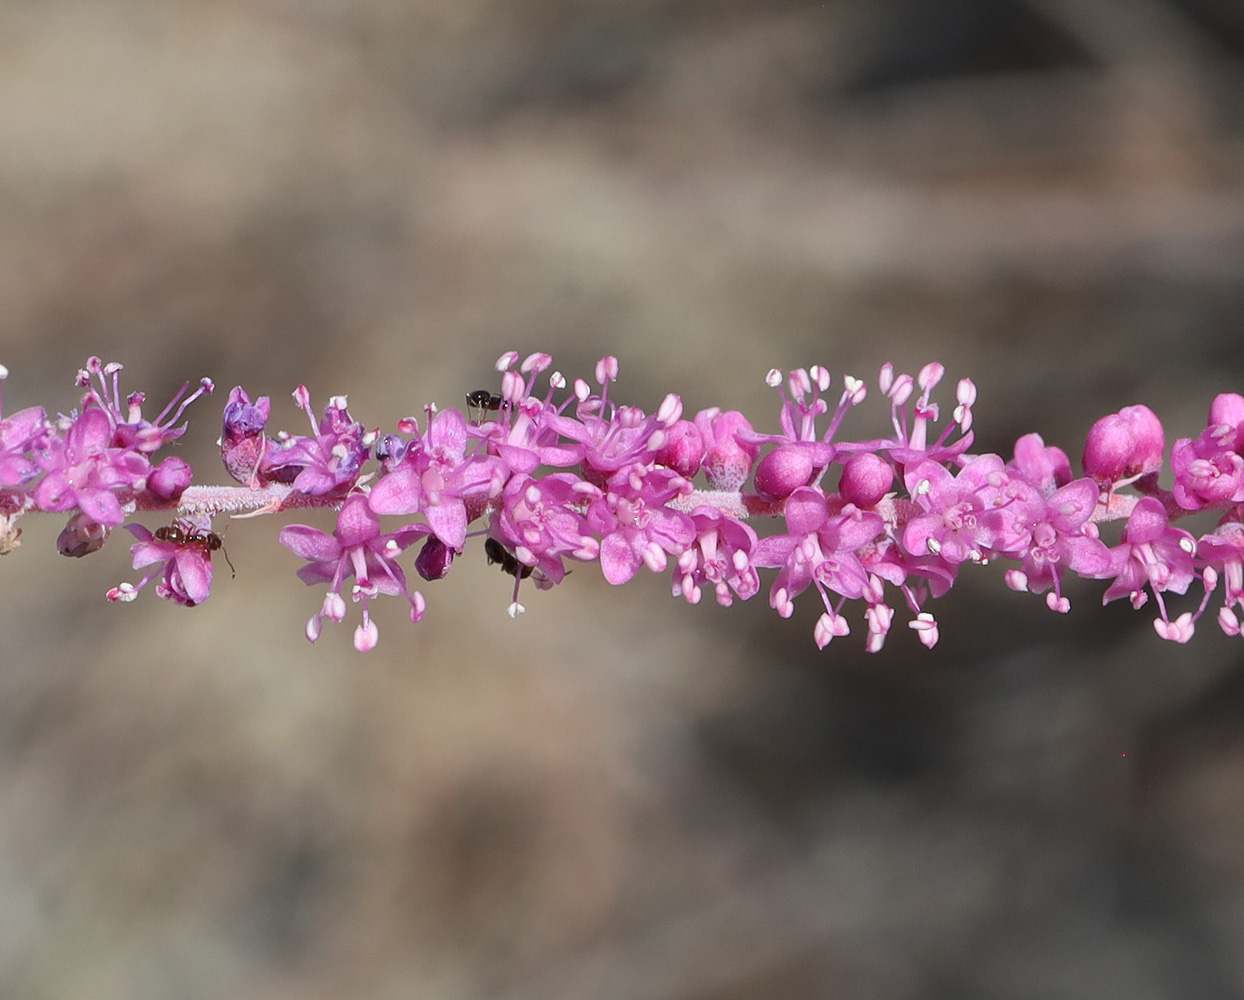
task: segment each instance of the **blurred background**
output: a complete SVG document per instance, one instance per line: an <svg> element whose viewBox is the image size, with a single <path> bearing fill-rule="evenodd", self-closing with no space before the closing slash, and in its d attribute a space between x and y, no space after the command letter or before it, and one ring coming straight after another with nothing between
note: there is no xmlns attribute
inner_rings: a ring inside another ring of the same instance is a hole
<svg viewBox="0 0 1244 1000"><path fill-rule="evenodd" d="M1074 587L1069 617L1003 588L1000 567L969 573L937 610L943 640L930 654L900 625L881 655L865 656L861 632L816 651L813 601L782 622L765 605L686 607L652 574L614 591L587 565L554 592L526 594L527 616L506 618L510 582L472 548L445 582L425 587L429 616L417 629L383 606L379 649L355 655L346 625L309 646L301 634L322 593L301 586L272 520L231 522L225 536L238 578L219 572L211 602L191 611L154 599L110 607L103 592L133 574L123 538L83 562L55 557L56 518L26 518L22 548L0 563L0 975L3 997L553 1000L1232 998L1244 995L1244 680L1240 652L1207 621L1189 647L1159 642L1146 612L1097 607L1101 586ZM1244 386L1244 14L1234 0L165 0L7 0L0 9L0 330L6 409L74 406L73 374L89 354L125 362L124 385L160 405L185 380L211 375L219 395L196 404L180 452L211 482L222 399L232 384L274 397L273 429L305 426L287 394L304 381L317 407L345 392L358 419L377 428L497 381L491 364L503 349L551 351L567 375L586 375L602 353L620 357L619 398L650 408L674 390L689 408L742 408L761 429L777 428L766 370L815 363L872 380L885 360L909 372L934 359L978 384L977 447L1004 452L1032 429L1074 454L1097 416L1142 401L1161 414L1171 438L1197 434L1212 395ZM847 434L875 436L887 418L876 400L854 412Z"/></svg>

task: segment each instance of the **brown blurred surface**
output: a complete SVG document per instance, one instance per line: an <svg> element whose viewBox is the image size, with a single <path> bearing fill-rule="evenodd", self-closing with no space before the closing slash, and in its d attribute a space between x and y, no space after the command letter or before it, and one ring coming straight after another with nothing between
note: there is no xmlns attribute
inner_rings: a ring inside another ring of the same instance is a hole
<svg viewBox="0 0 1244 1000"><path fill-rule="evenodd" d="M122 541L83 562L55 558L53 518L26 518L23 544L0 571L0 997L594 1000L1232 998L1244 995L1244 682L1238 650L1207 623L1187 648L1157 641L1144 613L1096 608L1100 587L1078 589L1069 618L1004 589L998 572L969 573L939 609L943 641L930 655L899 627L882 655L865 657L858 633L816 653L810 607L783 623L764 606L685 608L650 574L616 592L588 566L508 620L508 579L469 556L427 594L430 614L416 629L382 608L380 648L354 655L344 626L307 645L300 625L318 606L268 521L232 522L225 537L239 574L193 612L154 599L108 607L103 591L132 574ZM0 12L0 359L10 370L4 406L73 406L72 374L90 353L126 362L125 385L161 401L185 379L213 376L219 395L194 407L182 452L208 477L223 394L235 383L275 398L273 427L302 427L286 393L305 381L318 405L339 392L371 427L491 383L501 350L550 350L565 373L584 376L604 352L621 358L620 395L647 408L677 390L689 408L739 407L768 429L777 421L766 370L815 363L871 379L884 360L910 371L934 358L979 384L978 445L1002 451L1031 429L1074 452L1095 417L1136 401L1155 407L1172 437L1194 434L1214 393L1241 387L1244 290L1244 18L1231 0L917 0L743 3L726 0L353 0L11 0ZM877 434L885 413L873 404L854 414L847 433Z"/></svg>

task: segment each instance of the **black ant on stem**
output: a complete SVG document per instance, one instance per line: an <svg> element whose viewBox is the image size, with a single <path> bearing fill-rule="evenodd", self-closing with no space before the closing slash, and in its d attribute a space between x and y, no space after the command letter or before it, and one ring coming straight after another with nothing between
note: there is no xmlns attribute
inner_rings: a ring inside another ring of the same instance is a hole
<svg viewBox="0 0 1244 1000"><path fill-rule="evenodd" d="M217 533L210 531L187 530L176 522L172 525L157 527L153 533L154 537L162 541L178 545L202 545L210 560L210 553L220 550L231 570L232 578L236 578L236 571L224 547L223 540Z"/></svg>

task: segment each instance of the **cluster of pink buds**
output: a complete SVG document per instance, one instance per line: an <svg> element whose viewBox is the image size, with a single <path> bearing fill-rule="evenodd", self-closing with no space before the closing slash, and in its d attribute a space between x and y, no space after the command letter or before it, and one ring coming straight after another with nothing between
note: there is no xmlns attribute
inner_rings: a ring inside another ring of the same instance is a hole
<svg viewBox="0 0 1244 1000"><path fill-rule="evenodd" d="M784 618L810 588L822 602L813 637L821 648L862 623L869 651L879 651L899 614L927 647L937 643L939 625L927 606L952 587L963 564L1006 560L1005 582L1014 590L1040 593L1054 612L1071 609L1062 585L1068 574L1107 581L1103 602L1127 597L1136 609L1154 599L1158 635L1186 643L1222 579L1225 583L1218 625L1233 636L1244 627L1244 396L1224 393L1212 402L1205 431L1172 446L1172 489L1161 488L1166 439L1159 419L1142 405L1101 418L1088 433L1078 479L1065 452L1030 434L1016 442L1013 457L970 453L975 385L961 379L948 422L932 398L945 370L934 362L913 377L883 365L877 385L890 407L890 433L859 441L842 437L844 419L868 394L864 382L847 375L834 399L829 371L816 366L766 378L781 398L777 433L758 432L742 413L711 408L685 418L679 396L668 395L652 414L610 398L618 361L608 356L596 365L595 385L552 372L549 354L500 357L501 391L473 390L464 411L426 406L424 422L406 417L391 434L367 429L350 415L345 397L333 397L317 420L305 386L293 395L310 420L310 434L267 433L271 401L234 388L225 407L220 446L225 469L242 486L198 486L184 460L152 456L186 429L176 424L189 402L213 389L209 379L188 396L188 383L152 423L142 417L143 394L120 395L117 366L91 358L77 380L84 391L77 409L51 420L39 406L0 419L0 555L18 546L17 519L31 510L69 514L57 548L76 558L97 551L119 525L134 535L133 564L143 578L111 588L108 599L129 602L152 580L159 596L194 607L211 593L213 555L223 548L211 520L321 506L337 512L332 533L299 524L283 527L279 541L305 562L297 575L327 590L305 633L315 642L325 619L342 622L352 602L362 606L353 644L368 651L379 639L369 602L381 595L402 597L417 623L428 604L409 584L404 563L426 582L444 579L472 537L481 537L487 558L515 578L508 613L519 615L524 582L544 590L564 581L568 562L597 562L610 584L625 584L643 568L671 574L672 592L694 605L708 590L722 606L761 592L760 570L775 570L768 602ZM1216 529L1198 538L1171 521L1203 510L1221 512ZM1166 595L1185 595L1195 581L1203 592L1199 607L1171 616ZM153 530L130 519L149 511L168 511L174 520ZM1100 523L1124 521L1117 545L1101 540ZM754 523L778 527L762 538Z"/></svg>

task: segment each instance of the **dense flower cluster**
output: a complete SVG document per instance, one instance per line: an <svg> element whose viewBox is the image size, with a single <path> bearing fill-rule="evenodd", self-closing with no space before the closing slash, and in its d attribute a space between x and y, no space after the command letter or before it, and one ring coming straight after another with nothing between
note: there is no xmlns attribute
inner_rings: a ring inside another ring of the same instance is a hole
<svg viewBox="0 0 1244 1000"><path fill-rule="evenodd" d="M293 395L310 420L310 435L267 434L271 400L234 388L225 407L220 445L224 467L241 487L196 486L184 460L153 455L186 429L176 425L190 401L213 390L207 378L188 396L188 383L152 422L142 416L143 394L120 395L119 366L91 358L79 375L80 407L51 419L40 406L0 418L0 555L19 545L18 518L30 510L69 514L57 544L62 555L83 556L100 549L115 527L126 526L140 582L112 587L108 599L129 602L152 580L159 596L193 607L208 598L219 537L212 531L212 516L320 507L337 511L332 533L295 523L282 529L279 541L305 562L297 575L328 590L305 632L315 642L324 619L344 621L348 597L362 608L353 644L366 651L379 640L369 601L381 595L402 596L417 623L427 610L422 593L410 590L402 560L418 544L411 566L426 582L443 579L472 537L482 536L487 557L515 579L509 614L519 614L523 582L545 590L566 578L568 562L599 562L606 581L623 585L643 569L671 573L673 594L697 604L707 589L722 606L761 592L760 570L775 570L768 602L784 618L793 614L796 598L813 588L822 602L813 637L820 648L852 630L851 602L861 602L867 649L879 650L900 613L927 647L938 642L938 625L927 605L952 587L963 564L1005 560L1010 588L1044 595L1052 611L1070 610L1062 585L1068 574L1107 581L1103 602L1126 597L1137 609L1154 599L1158 635L1186 643L1222 579L1225 584L1217 623L1237 636L1244 622L1244 396L1219 395L1199 438L1176 441L1171 452L1172 488L1161 488L1166 436L1154 412L1135 405L1100 419L1088 432L1078 479L1065 452L1030 434L1017 441L1012 457L970 453L975 385L961 379L947 422L931 397L945 373L931 363L913 377L883 365L877 387L890 405L890 433L861 441L842 437L844 419L868 395L864 382L848 376L834 400L829 372L818 366L767 376L781 398L777 433L760 432L738 411L704 410L689 419L672 393L651 414L610 398L618 361L602 358L593 384L552 372L549 354L499 358L500 393L470 392L466 412L428 406L424 420L403 419L392 434L369 431L351 416L345 397L333 397L317 421L305 386ZM1206 509L1222 513L1215 530L1198 538L1171 520ZM1168 595L1184 595L1196 583L1203 593L1197 608L1171 616ZM171 511L174 523L150 529L132 519L141 511ZM1101 540L1098 524L1124 521L1117 545ZM762 537L753 526L761 518L778 529Z"/></svg>

